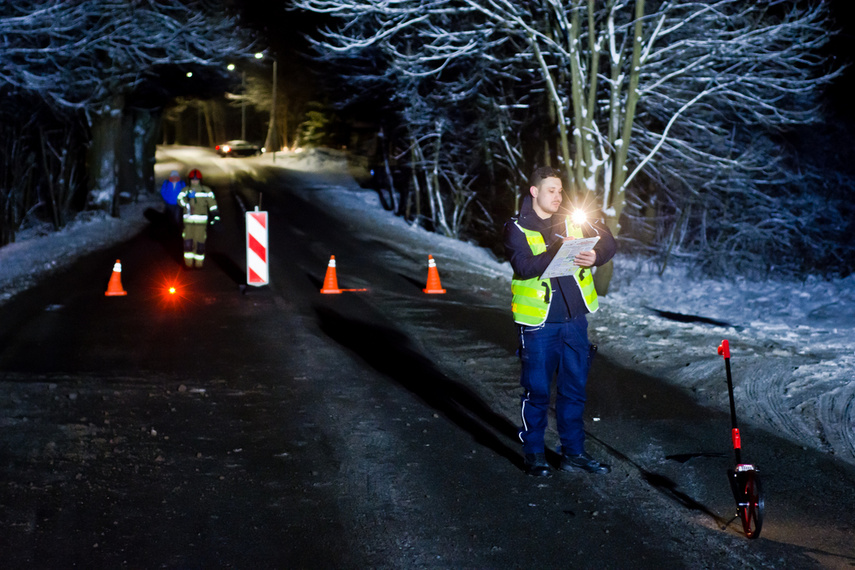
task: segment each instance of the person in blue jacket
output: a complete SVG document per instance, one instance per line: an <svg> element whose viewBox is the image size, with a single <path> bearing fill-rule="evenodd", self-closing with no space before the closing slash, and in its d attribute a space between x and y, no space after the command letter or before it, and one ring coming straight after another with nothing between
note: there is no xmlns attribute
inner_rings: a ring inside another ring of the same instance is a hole
<svg viewBox="0 0 855 570"><path fill-rule="evenodd" d="M540 167L533 173L528 194L523 198L519 215L505 223L503 240L506 253L514 272L512 280L512 312L518 328L522 394L521 401L522 426L519 433L523 448L526 473L536 476L549 476L551 469L545 455L545 439L552 381L556 378L556 419L561 448L561 470L577 470L602 474L610 472L609 466L596 460L586 452L583 416L586 399L586 384L594 348L588 340L586 313L597 311L598 301L591 268L607 263L613 256L617 247L614 238L604 223L587 219L574 221L561 206L564 198L561 175L551 167ZM580 252L574 259L576 267L572 274L544 279L540 278L564 241L595 236L600 238L592 250Z"/></svg>
<svg viewBox="0 0 855 570"><path fill-rule="evenodd" d="M172 170L168 179L164 181L161 187L160 192L165 205L164 212L170 225L176 229L182 227L182 211L181 207L177 202L178 194L185 188L186 184L181 178L177 170Z"/></svg>

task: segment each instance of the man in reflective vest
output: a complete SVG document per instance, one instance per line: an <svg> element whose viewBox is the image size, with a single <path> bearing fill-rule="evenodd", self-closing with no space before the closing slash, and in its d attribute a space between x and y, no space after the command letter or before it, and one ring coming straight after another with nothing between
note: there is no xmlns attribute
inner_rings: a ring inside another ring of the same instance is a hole
<svg viewBox="0 0 855 570"><path fill-rule="evenodd" d="M202 268L204 263L206 235L210 215L212 224L219 220L217 203L213 192L209 187L201 185L202 173L197 169L193 169L188 173L189 185L178 194L177 201L183 212L184 261L188 268Z"/></svg>
<svg viewBox="0 0 855 570"><path fill-rule="evenodd" d="M585 451L583 413L586 400L586 385L593 349L588 339L586 314L597 310L599 304L590 268L607 263L615 253L615 240L605 224L587 221L574 225L562 210L563 192L560 174L552 168L542 167L533 172L528 195L524 197L518 217L510 219L504 226L504 246L514 272L512 283L512 312L518 327L520 345L522 400L522 425L519 435L523 445L526 473L537 476L548 476L551 470L545 455L545 436L552 381L557 372L556 420L561 446L561 469L569 471L579 469L594 473L609 473L610 467L596 460ZM542 275L565 240L600 236L593 250L578 253L573 263L578 266L572 275L541 279Z"/></svg>

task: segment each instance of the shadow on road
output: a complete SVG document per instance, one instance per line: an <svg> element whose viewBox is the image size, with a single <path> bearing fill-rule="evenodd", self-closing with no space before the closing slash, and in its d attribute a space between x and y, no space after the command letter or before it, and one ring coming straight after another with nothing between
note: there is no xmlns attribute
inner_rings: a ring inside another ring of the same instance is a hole
<svg viewBox="0 0 855 570"><path fill-rule="evenodd" d="M209 254L209 256L212 262L237 285L240 285L246 282L246 275L243 269L232 259L226 254L219 252L213 252Z"/></svg>
<svg viewBox="0 0 855 570"><path fill-rule="evenodd" d="M331 338L356 354L376 370L391 378L416 395L434 409L471 434L475 441L507 459L518 468L523 469L523 459L519 452L500 439L499 435L512 439L517 438L517 427L501 415L496 413L471 389L449 378L436 368L432 361L416 349L405 334L389 328L345 317L330 308L315 306L321 329Z"/></svg>
<svg viewBox="0 0 855 570"><path fill-rule="evenodd" d="M173 225L166 214L153 208L147 208L142 215L151 223L148 229L148 237L161 245L170 259L180 266L184 265L182 241L181 233L183 228Z"/></svg>
<svg viewBox="0 0 855 570"><path fill-rule="evenodd" d="M721 517L706 506L679 489L679 485L669 477L648 470L623 453L586 430L586 434L588 438L597 442L613 455L637 470L648 484L666 497L685 508L702 513L714 520L720 528L725 528L733 519L729 521Z"/></svg>

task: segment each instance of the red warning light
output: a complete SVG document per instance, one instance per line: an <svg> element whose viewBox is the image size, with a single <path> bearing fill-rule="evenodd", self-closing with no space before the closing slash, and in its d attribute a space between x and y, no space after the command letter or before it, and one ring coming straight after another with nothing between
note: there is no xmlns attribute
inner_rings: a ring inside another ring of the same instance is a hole
<svg viewBox="0 0 855 570"><path fill-rule="evenodd" d="M180 272L170 275L163 274L153 285L152 293L155 298L159 299L159 303L162 307L179 308L183 306L184 302L189 300L188 295L190 289L190 285L187 281L186 276Z"/></svg>
<svg viewBox="0 0 855 570"><path fill-rule="evenodd" d="M179 283L167 283L165 287L164 295L167 300L171 301L175 299L183 297L182 291L179 287Z"/></svg>

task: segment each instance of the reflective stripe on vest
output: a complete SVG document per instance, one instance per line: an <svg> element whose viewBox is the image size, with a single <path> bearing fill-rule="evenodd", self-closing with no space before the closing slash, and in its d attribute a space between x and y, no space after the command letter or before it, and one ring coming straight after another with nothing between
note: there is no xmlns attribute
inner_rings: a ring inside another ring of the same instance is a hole
<svg viewBox="0 0 855 570"><path fill-rule="evenodd" d="M183 210L183 220L184 224L200 225L208 223L209 214L217 215L218 211L214 192L206 187L199 187L205 190L194 190L189 187L185 187L177 196L177 203Z"/></svg>
<svg viewBox="0 0 855 570"><path fill-rule="evenodd" d="M552 289L550 279L543 280L538 277L527 279L519 279L515 274L512 283L512 312L516 323L531 326L536 326L545 322L552 299ZM598 310L598 299L590 268L585 268L581 279L582 268L577 268L573 275L574 281L578 286L587 309L592 313ZM515 221L515 225L522 231L533 254L538 255L546 251L547 247L540 232L523 228ZM580 228L574 227L565 220L566 233L568 237L580 238L584 237Z"/></svg>

